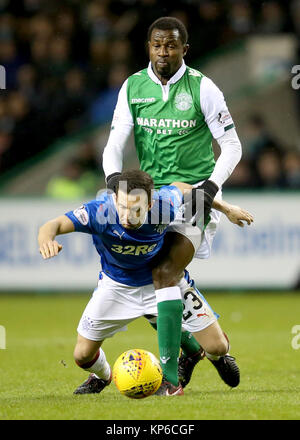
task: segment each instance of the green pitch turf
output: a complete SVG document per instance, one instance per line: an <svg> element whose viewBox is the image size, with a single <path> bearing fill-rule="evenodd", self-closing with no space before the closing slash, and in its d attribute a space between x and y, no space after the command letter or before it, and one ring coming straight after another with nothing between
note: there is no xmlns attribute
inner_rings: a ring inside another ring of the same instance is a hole
<svg viewBox="0 0 300 440"><path fill-rule="evenodd" d="M43 296L27 295L0 295L0 324L6 328L6 349L0 349L0 419L51 419L166 420L241 419L300 419L300 349L292 348L292 328L300 322L300 294L224 294L206 294L212 308L221 314L220 324L230 337L231 345L231 354L235 355L241 370L241 382L238 388L230 389L222 382L214 368L207 359L198 364L191 382L187 387L183 397L152 397L142 400L132 400L120 395L113 383L99 395L76 396L71 393L88 375L76 366L72 357L73 349L76 339L76 327L89 295L53 295ZM120 333L105 342L103 347L109 362L113 364L118 355L129 348L144 348L158 355L156 334L144 319L139 319L129 327L127 332Z"/></svg>

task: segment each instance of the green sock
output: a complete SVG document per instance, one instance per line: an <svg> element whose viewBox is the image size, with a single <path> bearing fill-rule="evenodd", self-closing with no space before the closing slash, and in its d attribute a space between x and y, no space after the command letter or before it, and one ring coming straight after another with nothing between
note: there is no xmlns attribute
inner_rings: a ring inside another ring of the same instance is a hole
<svg viewBox="0 0 300 440"><path fill-rule="evenodd" d="M181 336L181 347L183 351L183 355L187 357L196 353L200 350L201 346L200 345L195 338L190 332L186 331L182 331ZM150 325L157 331L157 327L156 323L151 323L150 321Z"/></svg>
<svg viewBox="0 0 300 440"><path fill-rule="evenodd" d="M157 306L158 310L157 327L160 358L163 374L166 380L174 385L178 386L178 360L180 347L181 333L181 327L183 307L182 302L179 298L174 300L170 300L158 302Z"/></svg>
<svg viewBox="0 0 300 440"><path fill-rule="evenodd" d="M183 331L181 337L181 347L183 351L183 355L187 357L196 353L200 350L201 346L200 345L195 338L191 333L187 331Z"/></svg>

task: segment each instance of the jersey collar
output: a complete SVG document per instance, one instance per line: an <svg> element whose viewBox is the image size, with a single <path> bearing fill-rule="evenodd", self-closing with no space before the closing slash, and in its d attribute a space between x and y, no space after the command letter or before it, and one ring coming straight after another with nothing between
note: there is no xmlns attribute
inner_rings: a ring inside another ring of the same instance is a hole
<svg viewBox="0 0 300 440"><path fill-rule="evenodd" d="M178 71L171 77L167 83L167 85L173 84L180 80L181 78L184 74L186 70L186 65L184 61L183 59L182 64ZM150 78L156 83L162 85L161 81L158 78L153 71L152 68L151 62L150 61L147 70L147 72Z"/></svg>

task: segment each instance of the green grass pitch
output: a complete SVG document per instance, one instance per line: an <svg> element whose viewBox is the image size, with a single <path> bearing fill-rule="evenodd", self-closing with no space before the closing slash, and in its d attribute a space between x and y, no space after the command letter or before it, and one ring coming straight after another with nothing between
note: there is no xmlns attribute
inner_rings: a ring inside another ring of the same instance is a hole
<svg viewBox="0 0 300 440"><path fill-rule="evenodd" d="M133 400L120 395L113 383L99 395L76 396L71 393L88 375L74 364L72 355L76 337L76 326L90 295L0 295L0 324L6 328L6 349L0 349L0 419L41 419L46 420L61 419L146 420L264 419L300 419L300 349L292 348L292 328L300 322L300 294L283 293L237 294L216 294L208 293L206 297L214 310L221 314L220 323L224 331L228 333L231 343L231 354L235 356L241 369L241 384L235 389L230 389L222 382L214 368L207 359L199 363L183 397L151 397L141 400ZM158 355L156 332L141 318L129 326L128 331L120 333L105 342L103 346L111 366L120 353L131 348L144 348Z"/></svg>

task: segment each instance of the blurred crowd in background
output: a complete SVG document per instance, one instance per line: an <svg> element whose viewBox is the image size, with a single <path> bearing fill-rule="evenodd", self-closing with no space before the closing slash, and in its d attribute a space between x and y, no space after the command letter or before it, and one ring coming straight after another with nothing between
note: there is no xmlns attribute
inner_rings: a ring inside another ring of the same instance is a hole
<svg viewBox="0 0 300 440"><path fill-rule="evenodd" d="M300 37L300 0L287 1L207 0L172 0L168 1L150 0L43 0L0 0L0 64L6 68L6 89L0 92L0 173L44 150L56 140L64 136L76 133L90 124L100 124L110 121L121 84L131 74L147 65L146 36L149 25L159 16L172 15L183 21L189 32L190 50L186 58L187 64L208 54L214 49L256 33L265 34L292 32ZM300 160L299 149L288 149L274 140L263 119L257 114L249 118L247 131L241 139L246 153L226 186L235 188L300 188ZM64 177L75 183L85 173L99 173L99 163L93 155L93 150L88 142L83 146L82 153L66 166ZM48 194L55 194L55 184L51 183Z"/></svg>

